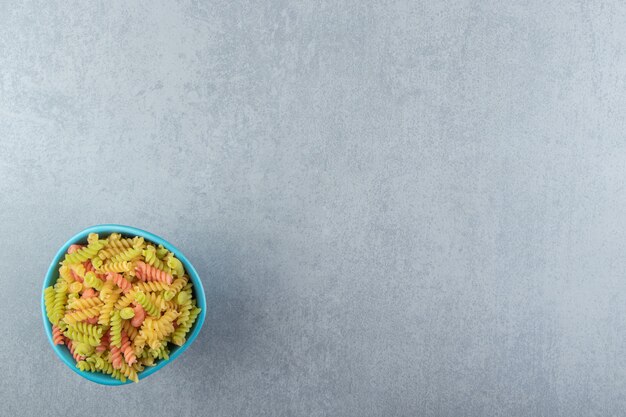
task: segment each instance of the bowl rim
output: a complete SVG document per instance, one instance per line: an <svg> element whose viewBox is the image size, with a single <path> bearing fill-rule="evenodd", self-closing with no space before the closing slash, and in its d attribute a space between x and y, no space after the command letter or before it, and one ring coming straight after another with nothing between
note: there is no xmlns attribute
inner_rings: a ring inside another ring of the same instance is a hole
<svg viewBox="0 0 626 417"><path fill-rule="evenodd" d="M64 345L54 345L52 334L52 325L47 317L44 298L44 289L51 285L61 259L65 254L70 245L80 240L85 240L90 233L106 234L117 233L140 236L156 244L160 244L173 253L182 263L193 285L197 303L201 310L185 343L174 351L167 360L160 360L156 366L146 368L137 374L140 380L146 378L172 362L184 352L194 341L198 335L204 323L206 314L206 299L202 282L197 272L191 263L179 249L164 239L150 232L135 227L117 224L101 224L88 227L77 233L63 244L54 257L48 269L44 279L41 295L41 308L44 327L48 340L58 358L73 371L88 380L102 385L117 386L133 383L129 380L122 382L102 373L86 372L81 371L75 366L75 362Z"/></svg>

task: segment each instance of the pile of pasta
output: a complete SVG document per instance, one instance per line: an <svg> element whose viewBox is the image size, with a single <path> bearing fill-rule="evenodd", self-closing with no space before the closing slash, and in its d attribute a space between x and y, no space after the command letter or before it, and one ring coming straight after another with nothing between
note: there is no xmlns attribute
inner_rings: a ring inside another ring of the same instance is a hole
<svg viewBox="0 0 626 417"><path fill-rule="evenodd" d="M127 379L138 382L138 373L148 366L154 366L158 360L169 360L169 344L181 346L185 343L187 334L201 311L193 296L192 284L185 273L182 263L169 251L160 245L156 246L145 241L143 237L126 238L116 232L104 238L92 233L88 236L87 245L71 245L59 269L59 277L55 284L45 289L44 297L47 316L52 324L53 340L55 344L67 346L81 371L105 373L125 383Z"/></svg>

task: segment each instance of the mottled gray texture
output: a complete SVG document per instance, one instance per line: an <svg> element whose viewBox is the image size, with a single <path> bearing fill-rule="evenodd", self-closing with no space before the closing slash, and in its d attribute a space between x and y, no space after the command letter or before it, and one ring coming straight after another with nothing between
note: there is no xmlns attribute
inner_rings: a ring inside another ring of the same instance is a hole
<svg viewBox="0 0 626 417"><path fill-rule="evenodd" d="M179 2L0 2L0 335L0 416L103 415L162 416L621 416L626 406L626 214L626 128L626 6L620 1L344 1L243 1ZM208 302L207 321L196 343L176 362L138 385L108 389L82 380L56 359L44 336L39 309L40 285L53 253L72 234L89 225L109 222L133 225L160 234L185 252L203 277Z"/></svg>

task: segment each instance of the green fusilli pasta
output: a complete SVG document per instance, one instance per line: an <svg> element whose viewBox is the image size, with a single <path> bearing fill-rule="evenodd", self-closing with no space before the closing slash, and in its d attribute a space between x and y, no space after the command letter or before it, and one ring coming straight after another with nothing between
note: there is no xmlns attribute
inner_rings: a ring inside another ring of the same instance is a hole
<svg viewBox="0 0 626 417"><path fill-rule="evenodd" d="M87 246L71 254L67 254L64 262L67 264L74 264L86 261L96 256L99 250L104 247L104 243L101 241L96 241Z"/></svg>
<svg viewBox="0 0 626 417"><path fill-rule="evenodd" d="M90 271L85 274L84 280L84 284L88 287L94 288L94 289L99 291L103 289L104 284L102 280L97 277L95 273Z"/></svg>

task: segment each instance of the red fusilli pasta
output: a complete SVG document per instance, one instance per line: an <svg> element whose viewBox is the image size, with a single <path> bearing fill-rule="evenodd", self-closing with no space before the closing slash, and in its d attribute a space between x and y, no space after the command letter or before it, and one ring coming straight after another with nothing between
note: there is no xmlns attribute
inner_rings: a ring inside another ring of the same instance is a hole
<svg viewBox="0 0 626 417"><path fill-rule="evenodd" d="M137 303L136 302L133 308L135 315L132 319L131 321L131 325L136 328L140 327L145 319L146 315L145 311L141 305Z"/></svg>
<svg viewBox="0 0 626 417"><path fill-rule="evenodd" d="M98 345L95 349L96 352L101 353L105 352L109 347L110 334L108 330L102 337L101 340L100 345Z"/></svg>
<svg viewBox="0 0 626 417"><path fill-rule="evenodd" d="M84 290L82 295L81 296L82 299L84 299L96 297L98 296L98 292L95 289L91 288L86 288L88 289Z"/></svg>
<svg viewBox="0 0 626 417"><path fill-rule="evenodd" d="M157 281L167 283L168 285L172 283L173 277L172 275L147 264L142 261L138 261L135 270L137 277L143 281Z"/></svg>
<svg viewBox="0 0 626 417"><path fill-rule="evenodd" d="M120 288L121 288L123 293L126 294L131 289L132 285L129 281L120 274L119 273L111 272L112 273L107 273L106 278L108 280L112 281Z"/></svg>
<svg viewBox="0 0 626 417"><path fill-rule="evenodd" d="M110 345L111 357L111 362L113 366L114 369L120 369L122 365L123 361L123 358L122 354L121 349L113 345Z"/></svg>
<svg viewBox="0 0 626 417"><path fill-rule="evenodd" d="M64 337L61 330L57 325L53 325L52 329L53 331L53 343L56 345L63 345L64 343Z"/></svg>

